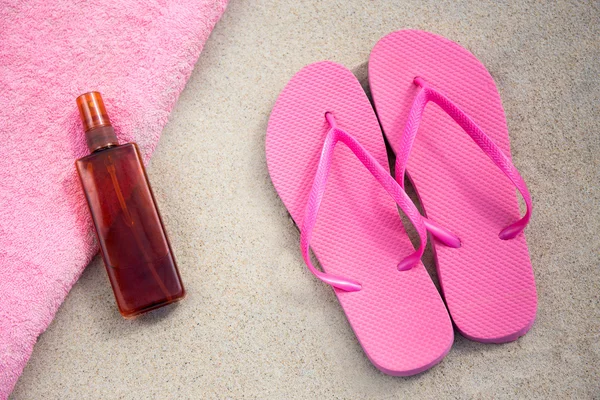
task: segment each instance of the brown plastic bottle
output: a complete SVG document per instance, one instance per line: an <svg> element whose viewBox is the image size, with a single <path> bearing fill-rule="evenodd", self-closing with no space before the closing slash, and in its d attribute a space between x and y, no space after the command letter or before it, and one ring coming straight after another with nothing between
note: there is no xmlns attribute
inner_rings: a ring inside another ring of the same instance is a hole
<svg viewBox="0 0 600 400"><path fill-rule="evenodd" d="M133 143L119 145L99 92L89 92L78 97L77 101L91 154L76 161L77 168L96 230L101 252L120 313L127 319L148 311L170 304L183 298L185 291L147 177L137 144Z"/></svg>

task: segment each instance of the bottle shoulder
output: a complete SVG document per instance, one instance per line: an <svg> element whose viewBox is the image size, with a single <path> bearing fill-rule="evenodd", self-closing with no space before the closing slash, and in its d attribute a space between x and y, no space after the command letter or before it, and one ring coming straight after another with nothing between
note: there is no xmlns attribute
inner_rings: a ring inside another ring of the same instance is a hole
<svg viewBox="0 0 600 400"><path fill-rule="evenodd" d="M102 150L93 153L76 160L76 164L84 164L96 161L105 158L109 156L117 157L121 157L125 156L130 153L132 153L139 158L139 149L136 143L130 142L132 143L128 143L112 147Z"/></svg>

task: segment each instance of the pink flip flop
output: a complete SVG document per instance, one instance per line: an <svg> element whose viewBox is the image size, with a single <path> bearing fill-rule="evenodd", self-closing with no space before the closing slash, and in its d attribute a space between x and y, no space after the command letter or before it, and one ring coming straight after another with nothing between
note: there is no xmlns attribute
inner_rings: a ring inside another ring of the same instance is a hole
<svg viewBox="0 0 600 400"><path fill-rule="evenodd" d="M396 155L396 178L401 185L406 171L417 192L427 217L426 224L435 239L433 244L441 287L452 319L461 333L472 340L497 343L515 340L529 330L535 319L537 303L534 277L523 230L529 221L532 204L526 185L511 161L508 129L500 97L492 77L483 65L470 52L448 39L422 31L405 30L391 33L379 41L369 57L369 81L378 116L385 134ZM521 218L514 186L521 192L527 207L526 215ZM439 245L439 238L447 242L458 236L460 248Z"/></svg>
<svg viewBox="0 0 600 400"><path fill-rule="evenodd" d="M321 62L307 66L293 77L279 96L269 119L266 141L266 153L269 172L275 188L301 232L301 250L306 264L316 277L332 286L355 334L371 362L385 374L404 376L416 374L438 363L448 352L453 342L453 329L445 306L423 265L419 262L427 237L425 226L414 205L389 173L385 146L376 116L357 79L345 68L332 62ZM420 234L421 246L415 251L402 225L397 205L405 212ZM308 242L324 271L317 270L311 263Z"/></svg>

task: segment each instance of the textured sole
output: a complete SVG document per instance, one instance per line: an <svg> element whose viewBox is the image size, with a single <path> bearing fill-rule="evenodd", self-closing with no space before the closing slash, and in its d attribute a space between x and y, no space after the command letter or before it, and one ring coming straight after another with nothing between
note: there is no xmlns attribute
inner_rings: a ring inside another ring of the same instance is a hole
<svg viewBox="0 0 600 400"><path fill-rule="evenodd" d="M389 375L407 376L422 372L439 362L448 352L453 342L453 328L443 301L422 264L408 271L398 272L397 263L414 250L402 224L395 203L347 148L342 143L336 148L325 193L310 245L325 272L356 280L362 284L362 290L355 292L334 290L352 328L369 359L381 371ZM301 227L308 196L328 127L325 117L326 111L333 114L339 126L353 136L385 167L388 163L382 134L375 114L358 81L346 68L330 61L308 65L293 77L279 96L269 119L266 141L267 164L273 184L296 224Z"/></svg>
<svg viewBox="0 0 600 400"><path fill-rule="evenodd" d="M464 336L475 341L500 343L515 340L526 333L534 322L537 305L535 282L525 237L523 233L513 240L500 240L497 235L504 227L520 218L518 201L514 187L458 125L436 105L428 104L407 167L407 174L414 186L427 216L458 235L462 242L462 248L454 249L433 242L440 284L453 321ZM428 32L405 30L392 33L381 39L371 53L369 64L369 81L378 116L385 134L396 154L404 149L397 149L410 108L418 90L412 79L420 76L462 108L510 158L509 136L501 100L492 77L484 66L468 51L452 41Z"/></svg>

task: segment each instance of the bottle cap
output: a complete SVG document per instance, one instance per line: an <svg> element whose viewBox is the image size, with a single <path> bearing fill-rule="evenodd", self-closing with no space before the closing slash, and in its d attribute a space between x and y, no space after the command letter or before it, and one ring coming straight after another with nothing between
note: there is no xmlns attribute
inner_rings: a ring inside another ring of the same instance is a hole
<svg viewBox="0 0 600 400"><path fill-rule="evenodd" d="M88 146L91 152L93 152L99 149L118 145L118 141L107 113L100 93L94 91L80 95L76 100L86 137Z"/></svg>
<svg viewBox="0 0 600 400"><path fill-rule="evenodd" d="M93 91L80 95L76 100L79 110L84 129L86 132L92 129L103 126L110 126L111 123L106 111L105 106L101 94L98 92Z"/></svg>

